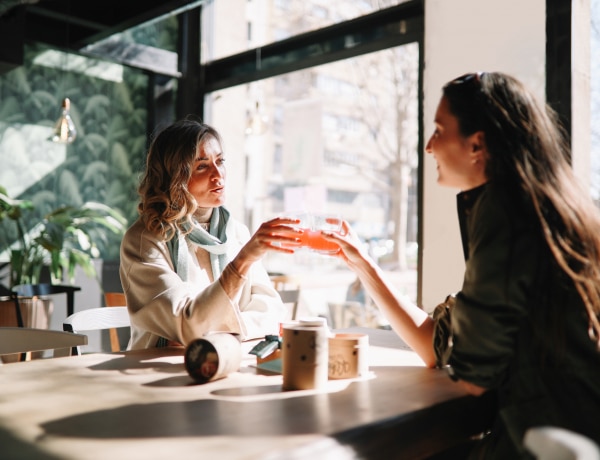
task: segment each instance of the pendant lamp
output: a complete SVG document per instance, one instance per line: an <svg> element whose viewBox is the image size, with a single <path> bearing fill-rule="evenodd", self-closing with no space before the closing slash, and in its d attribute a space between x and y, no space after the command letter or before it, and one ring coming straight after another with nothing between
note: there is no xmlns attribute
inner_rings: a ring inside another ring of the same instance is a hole
<svg viewBox="0 0 600 460"><path fill-rule="evenodd" d="M259 107L259 103L257 100L255 107L255 111L248 118L246 127L245 132L248 135L260 135L264 134L267 130L269 121L268 117L262 113Z"/></svg>
<svg viewBox="0 0 600 460"><path fill-rule="evenodd" d="M54 127L53 133L50 138L53 142L65 144L70 144L75 140L77 133L74 123L70 115L70 105L71 103L69 98L65 97L62 102L61 114ZM65 63L63 71L65 73L68 69L68 61L69 51L63 53ZM67 51L69 49L69 38L70 32L68 22L65 30L66 36ZM67 12L70 13L71 9L71 1L67 0Z"/></svg>
<svg viewBox="0 0 600 460"><path fill-rule="evenodd" d="M246 125L245 134L259 136L266 133L269 126L269 119L260 109L259 102L257 97L253 113L249 114ZM261 48L259 47L256 51L256 59L255 66L257 72L260 72L262 67ZM261 87L255 88L258 92L261 88ZM261 90L258 94L262 94Z"/></svg>
<svg viewBox="0 0 600 460"><path fill-rule="evenodd" d="M51 138L53 142L70 144L74 141L77 135L76 129L70 114L70 98L64 98L62 104L62 112L60 117L57 121L55 125L53 134Z"/></svg>

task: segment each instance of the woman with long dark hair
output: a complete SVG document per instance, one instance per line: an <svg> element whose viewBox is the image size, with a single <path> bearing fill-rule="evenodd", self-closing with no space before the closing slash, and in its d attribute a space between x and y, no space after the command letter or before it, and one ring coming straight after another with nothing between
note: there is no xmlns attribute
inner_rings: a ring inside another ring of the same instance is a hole
<svg viewBox="0 0 600 460"><path fill-rule="evenodd" d="M362 246L355 232L346 224L347 235L328 234L328 239L341 245L340 255L354 271L395 330L422 358L427 365L447 368L451 377L477 396L490 390L497 394L498 412L491 430L470 452L473 458L529 458L522 441L525 431L533 426L552 425L569 429L600 441L600 215L588 192L582 189L570 165L570 152L553 113L536 99L518 80L503 73L469 73L446 84L435 115L435 129L425 149L435 157L440 185L458 189L457 206L466 266L462 288L437 307L432 316L397 293Z"/></svg>

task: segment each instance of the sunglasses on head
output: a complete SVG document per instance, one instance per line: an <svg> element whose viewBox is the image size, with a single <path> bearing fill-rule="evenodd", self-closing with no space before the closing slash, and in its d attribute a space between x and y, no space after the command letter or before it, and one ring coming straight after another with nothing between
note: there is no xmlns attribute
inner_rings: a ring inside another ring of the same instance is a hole
<svg viewBox="0 0 600 460"><path fill-rule="evenodd" d="M454 85L466 84L467 83L472 82L477 85L481 85L481 80L485 72L477 72L475 73L469 73L461 76L451 81L449 84Z"/></svg>

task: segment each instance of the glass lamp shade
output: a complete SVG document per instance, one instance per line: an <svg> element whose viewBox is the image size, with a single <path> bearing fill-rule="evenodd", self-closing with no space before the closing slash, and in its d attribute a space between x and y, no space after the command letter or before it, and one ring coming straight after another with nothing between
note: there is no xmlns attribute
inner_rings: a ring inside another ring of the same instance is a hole
<svg viewBox="0 0 600 460"><path fill-rule="evenodd" d="M74 124L70 116L70 102L69 98L65 98L62 103L62 112L60 117L56 122L51 140L58 143L70 143L74 141L77 135L77 132Z"/></svg>

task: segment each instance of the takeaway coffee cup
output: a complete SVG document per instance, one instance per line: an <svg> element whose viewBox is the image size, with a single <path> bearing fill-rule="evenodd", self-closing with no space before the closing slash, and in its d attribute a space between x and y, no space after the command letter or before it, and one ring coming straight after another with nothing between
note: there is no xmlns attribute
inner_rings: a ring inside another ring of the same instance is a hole
<svg viewBox="0 0 600 460"><path fill-rule="evenodd" d="M301 320L299 325L285 325L283 329L282 346L282 358L283 390L294 390L319 389L326 386L328 378L328 329L325 323L304 324Z"/></svg>
<svg viewBox="0 0 600 460"><path fill-rule="evenodd" d="M338 333L329 338L329 353L328 379L342 379L364 377L368 372L368 335L356 333Z"/></svg>
<svg viewBox="0 0 600 460"><path fill-rule="evenodd" d="M185 352L185 366L188 373L197 383L204 383L225 377L231 373L239 370L241 362L242 354L241 344L237 334L216 332L208 334L189 343Z"/></svg>

